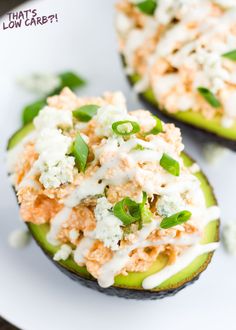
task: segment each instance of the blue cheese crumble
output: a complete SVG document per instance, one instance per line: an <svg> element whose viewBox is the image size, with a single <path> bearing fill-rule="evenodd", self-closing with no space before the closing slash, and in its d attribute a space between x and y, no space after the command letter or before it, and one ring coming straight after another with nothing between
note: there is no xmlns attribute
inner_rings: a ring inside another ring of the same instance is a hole
<svg viewBox="0 0 236 330"><path fill-rule="evenodd" d="M227 224L226 224L223 229L223 239L224 245L227 251L231 254L236 256L236 222L232 222Z"/></svg>
<svg viewBox="0 0 236 330"><path fill-rule="evenodd" d="M60 109L60 110L47 106L41 110L39 114L34 120L34 124L35 128L39 131L45 128L56 128L60 127L61 128L65 128L72 127L73 123L72 118L72 112L67 110L64 110Z"/></svg>
<svg viewBox="0 0 236 330"><path fill-rule="evenodd" d="M97 122L98 122L99 126L96 130L96 134L100 136L104 136L108 137L113 135L112 124L115 122L125 120L132 120L132 117L127 113L127 109L121 106L117 107L116 107L112 105L106 105L98 109L97 114L94 118Z"/></svg>
<svg viewBox="0 0 236 330"><path fill-rule="evenodd" d="M202 153L205 160L208 164L212 164L213 165L217 163L217 162L221 160L227 155L228 151L227 149L215 143L209 143L211 142L204 144L202 149Z"/></svg>
<svg viewBox="0 0 236 330"><path fill-rule="evenodd" d="M35 148L39 155L39 159L35 162L35 166L41 174L39 180L47 189L59 187L62 184L73 182L73 172L75 164L75 160L74 157L66 155L72 143L72 139L69 137L62 134L60 130L56 129L49 129L45 128L47 129L42 130L36 143ZM56 146L60 146L59 148Z"/></svg>
<svg viewBox="0 0 236 330"><path fill-rule="evenodd" d="M61 85L61 80L58 76L53 74L48 73L46 74L33 74L29 76L23 77L19 79L18 80L19 84L23 87L30 92L37 94L44 95L50 94L52 92Z"/></svg>
<svg viewBox="0 0 236 330"><path fill-rule="evenodd" d="M36 151L39 153L39 157L35 164L35 168L41 173L39 180L46 189L55 188L59 187L61 184L70 183L73 181L73 172L75 164L74 157L67 155L69 149L73 142L71 137L65 136L60 128L67 128L72 127L73 124L71 111L54 109L54 108L46 106L40 112L38 116L34 119L34 123L38 136L35 147Z"/></svg>
<svg viewBox="0 0 236 330"><path fill-rule="evenodd" d="M72 252L72 248L67 244L63 244L60 248L55 254L53 258L55 261L66 260L68 259Z"/></svg>
<svg viewBox="0 0 236 330"><path fill-rule="evenodd" d="M176 195L164 195L159 198L157 204L157 210L158 214L164 217L168 217L184 209L184 203L182 199L179 195L175 194Z"/></svg>
<svg viewBox="0 0 236 330"><path fill-rule="evenodd" d="M8 242L11 247L14 248L19 249L24 247L28 245L30 241L31 237L30 233L29 232L25 230L18 229L11 232L8 238Z"/></svg>
<svg viewBox="0 0 236 330"><path fill-rule="evenodd" d="M103 242L105 246L110 248L114 251L119 249L119 245L118 244L121 239L122 239L123 233L123 232L121 228L122 222L116 217L112 214L111 210L112 206L105 197L102 197L97 200L97 204L94 211L95 217L97 222L96 227L94 234L95 234L95 238L98 239Z"/></svg>

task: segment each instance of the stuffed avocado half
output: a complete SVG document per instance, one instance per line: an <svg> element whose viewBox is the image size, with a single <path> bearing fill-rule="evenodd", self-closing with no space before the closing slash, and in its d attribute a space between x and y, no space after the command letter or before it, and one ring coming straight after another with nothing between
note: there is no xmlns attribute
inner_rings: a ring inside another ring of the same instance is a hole
<svg viewBox="0 0 236 330"><path fill-rule="evenodd" d="M192 129L199 132L198 136L207 142L215 141L236 151L236 82L235 78L236 66L236 5L225 1L212 0L204 1L142 1L135 1L121 0L117 5L116 27L118 34L120 51L125 70L131 84L144 102L155 107L156 111L183 127Z"/></svg>
<svg viewBox="0 0 236 330"><path fill-rule="evenodd" d="M48 105L42 109L32 124L27 125L15 133L10 139L8 145L8 171L16 193L20 207L20 213L35 240L44 252L62 271L73 279L89 287L108 294L137 299L155 299L172 295L196 280L209 263L218 244L219 234L219 211L211 186L197 165L183 150L180 132L173 124L165 124L148 111L138 110L128 113L123 95L119 93L105 93L103 97L93 98L78 98L69 89L64 89L61 94L48 98Z"/></svg>

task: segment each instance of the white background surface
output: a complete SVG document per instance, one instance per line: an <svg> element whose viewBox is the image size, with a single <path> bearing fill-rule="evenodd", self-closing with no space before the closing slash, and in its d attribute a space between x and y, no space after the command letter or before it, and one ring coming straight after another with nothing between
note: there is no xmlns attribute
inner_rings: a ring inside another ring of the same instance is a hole
<svg viewBox="0 0 236 330"><path fill-rule="evenodd" d="M0 210L0 314L21 328L27 330L98 329L136 329L195 330L199 329L230 330L236 329L235 317L236 297L236 258L229 256L220 248L217 252L210 266L198 282L182 291L177 296L159 301L131 301L113 297L109 297L85 288L67 278L52 265L33 242L23 250L16 250L8 247L7 238L11 231L24 226L20 221L14 195L7 179L4 164L4 150L8 137L20 124L20 110L32 97L22 92L16 84L16 78L34 72L58 72L73 68L89 80L89 86L79 93L98 95L106 90L122 90L127 96L131 110L141 106L131 92L122 73L113 26L113 0L46 0L36 0L27 4L23 8L37 8L39 14L46 15L58 13L59 22L42 26L0 31L0 97L1 101L0 140L1 153ZM202 158L200 145L190 137L187 142L185 136L186 150L201 164L213 185L222 210L222 222L236 220L236 155L229 153L214 166L207 164Z"/></svg>

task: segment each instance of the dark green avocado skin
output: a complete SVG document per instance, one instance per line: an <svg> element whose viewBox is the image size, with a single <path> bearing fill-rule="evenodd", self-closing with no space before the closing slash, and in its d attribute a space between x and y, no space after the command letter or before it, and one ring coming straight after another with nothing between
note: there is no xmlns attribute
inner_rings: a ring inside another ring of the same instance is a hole
<svg viewBox="0 0 236 330"><path fill-rule="evenodd" d="M100 287L96 279L83 277L79 274L56 261L53 260L53 255L48 251L42 247L36 236L31 229L29 224L25 223L34 239L40 248L43 252L54 265L62 272L70 278L75 281L86 287L100 292L110 296L114 296L121 297L126 299L147 300L154 300L161 299L167 297L173 296L180 291L186 287L192 284L199 279L200 275L206 268L211 261L213 254L213 252L209 254L208 259L202 267L199 273L194 275L191 279L189 279L181 285L177 287L163 290L159 291L151 290L146 290L138 288L137 289L133 288L127 287L112 286L108 288L104 288ZM219 232L219 224L218 222L217 237L217 241L219 238L218 234ZM17 200L17 193L14 187L12 187L14 192ZM10 149L10 141L9 141L7 149ZM21 131L20 129L13 137ZM213 196L215 200L215 197L212 189Z"/></svg>
<svg viewBox="0 0 236 330"><path fill-rule="evenodd" d="M26 225L34 240L48 259L64 274L76 282L88 288L92 289L109 296L116 296L121 298L137 300L157 300L173 296L185 288L194 283L198 280L204 269L198 275L193 277L193 279L176 288L172 289L159 291L141 290L137 290L129 288L117 287L113 286L106 288L100 287L96 279L85 278L74 272L64 266L60 265L60 262L54 261L52 255L50 254L44 249L42 247L35 236L33 234L29 226L26 222ZM208 265L210 263L213 255L212 252L208 261ZM15 188L12 186L15 196L17 196Z"/></svg>
<svg viewBox="0 0 236 330"><path fill-rule="evenodd" d="M195 138L199 141L203 143L207 143L209 142L216 143L231 150L236 151L236 141L232 139L225 138L213 133L195 126L193 125L188 124L174 118L173 116L169 115L167 111L163 111L156 105L148 101L145 97L143 93L138 93L137 95L140 100L145 106L146 108L151 110L154 114L158 113L158 115L163 121L167 120L171 120L171 123L173 123L184 131L190 136ZM133 87L132 78L128 75L126 75L127 80L130 86ZM125 67L125 64L123 56L121 54L121 59L123 67Z"/></svg>
<svg viewBox="0 0 236 330"><path fill-rule="evenodd" d="M91 280L82 278L63 267L58 263L54 262L55 265L66 275L73 280L81 284L86 287L100 292L110 296L115 296L124 298L128 299L145 300L155 300L173 296L180 291L189 285L194 283L200 276L195 277L192 281L186 283L180 287L175 289L156 292L153 291L143 290L142 291L138 290L122 288L114 287L105 288L100 287L96 281Z"/></svg>
<svg viewBox="0 0 236 330"><path fill-rule="evenodd" d="M44 253L48 258L60 271L71 279L84 286L110 296L114 296L123 298L127 299L144 300L155 300L173 296L186 287L192 284L200 278L200 274L192 279L191 281L187 282L181 286L177 288L173 289L160 291L138 290L125 288L117 287L112 286L108 288L104 288L100 287L97 281L92 279L84 278L75 273L61 265L57 262L53 260L52 256L47 253L38 243L36 238L34 239Z"/></svg>

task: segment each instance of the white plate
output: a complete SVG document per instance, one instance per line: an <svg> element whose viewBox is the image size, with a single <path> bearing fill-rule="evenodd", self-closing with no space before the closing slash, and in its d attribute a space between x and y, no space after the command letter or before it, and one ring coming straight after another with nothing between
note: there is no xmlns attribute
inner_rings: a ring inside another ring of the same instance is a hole
<svg viewBox="0 0 236 330"><path fill-rule="evenodd" d="M222 248L217 252L211 265L196 283L182 291L177 296L160 301L130 301L119 298L109 297L85 288L67 278L52 265L33 242L24 250L16 250L9 247L7 241L8 235L12 230L23 226L19 219L15 197L6 176L5 166L1 164L0 249L0 314L19 327L26 330L98 329L161 329L190 330L205 329L235 329L236 264L234 259L225 254ZM17 77L33 72L56 72L71 68L84 75L90 83L84 90L84 94L97 95L105 90L123 90L128 98L131 109L141 106L130 90L122 73L113 26L113 0L70 0L31 1L21 8L36 8L41 15L58 13L59 23L28 28L0 31L0 56L1 70L0 79L1 113L1 163L7 138L19 125L19 121L21 106L29 100L29 96L21 91L15 83ZM236 170L236 155L230 154L214 167L207 165L201 157L199 144L189 139L186 143L191 155L198 160L211 180L222 208L222 221L236 220L235 204Z"/></svg>

